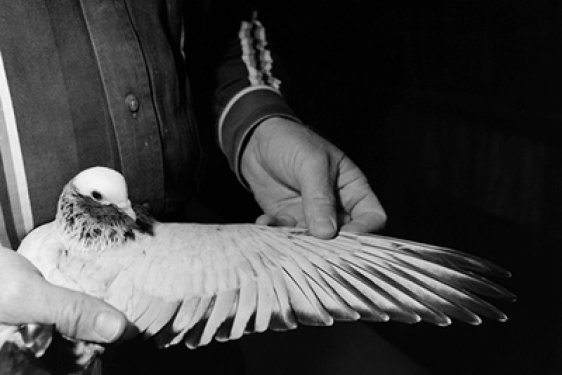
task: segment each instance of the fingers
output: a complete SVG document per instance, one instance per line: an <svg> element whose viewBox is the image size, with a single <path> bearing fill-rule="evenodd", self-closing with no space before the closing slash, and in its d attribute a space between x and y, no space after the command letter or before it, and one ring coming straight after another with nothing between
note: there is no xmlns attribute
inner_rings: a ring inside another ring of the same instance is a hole
<svg viewBox="0 0 562 375"><path fill-rule="evenodd" d="M11 325L17 325L31 323L54 325L63 335L79 339L103 343L112 342L120 338L128 338L135 334L134 328L124 315L103 301L87 295L56 286L47 282L35 267L26 259L12 250L0 248L0 323Z"/></svg>
<svg viewBox="0 0 562 375"><path fill-rule="evenodd" d="M45 300L48 304L46 309L44 310L45 320L55 325L60 332L64 335L83 340L106 343L115 341L121 337L127 329L129 324L124 315L107 304L100 300L81 293L72 291L45 283L43 289Z"/></svg>
<svg viewBox="0 0 562 375"><path fill-rule="evenodd" d="M335 172L331 171L329 159L327 158L323 161L310 164L301 180L302 186L303 212L306 224L312 235L319 238L328 239L334 237L337 233L336 210L336 201L334 189L334 178Z"/></svg>
<svg viewBox="0 0 562 375"><path fill-rule="evenodd" d="M294 217L286 215L281 215L275 216L264 214L257 218L256 224L260 225L271 226L287 226L292 227L297 226L298 222Z"/></svg>
<svg viewBox="0 0 562 375"><path fill-rule="evenodd" d="M382 212L372 212L363 214L353 218L353 220L345 224L341 228L341 230L344 231L356 233L368 233L377 231L383 228L386 222L386 215L383 210Z"/></svg>
<svg viewBox="0 0 562 375"><path fill-rule="evenodd" d="M343 225L341 229L345 231L359 233L366 233L378 231L382 229L386 223L387 217L384 209L378 199L367 184L363 189L365 192L359 200L353 203L353 207L349 209L348 220L341 222Z"/></svg>
<svg viewBox="0 0 562 375"><path fill-rule="evenodd" d="M27 278L25 285L19 280L12 288L12 292L4 294L3 298L10 301L13 311L12 316L21 313L9 320L20 323L27 322L54 325L58 331L67 336L83 340L105 343L113 342L121 338L126 332L128 337L133 334L133 327L123 314L104 302L88 295L63 288L48 283L38 274Z"/></svg>
<svg viewBox="0 0 562 375"><path fill-rule="evenodd" d="M319 238L328 239L334 237L338 231L338 227L343 225L343 229L358 232L370 232L381 228L387 219L384 210L371 190L365 177L358 167L337 148L307 128L282 118L271 118L261 123L252 137L254 154L245 153L247 159L242 168L258 202L266 214L256 219L258 224L276 226L296 226L307 227L311 234ZM264 147L255 147L259 142Z"/></svg>

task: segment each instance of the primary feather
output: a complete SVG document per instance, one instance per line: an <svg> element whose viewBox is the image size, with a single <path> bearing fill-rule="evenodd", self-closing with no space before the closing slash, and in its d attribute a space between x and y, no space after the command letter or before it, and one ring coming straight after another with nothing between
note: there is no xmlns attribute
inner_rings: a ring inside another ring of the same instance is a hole
<svg viewBox="0 0 562 375"><path fill-rule="evenodd" d="M211 225L163 223L154 220L139 207L131 208L124 179L114 170L98 167L84 171L67 184L61 195L56 220L36 229L27 236L18 251L32 261L50 282L91 294L108 302L122 311L146 335L155 335L160 346L167 346L184 342L190 349L205 345L214 339L221 341L237 339L247 333L296 328L299 323L310 325L331 325L335 320L350 321L361 319L376 321L393 320L408 323L423 321L446 326L454 319L479 325L481 316L500 321L508 319L504 314L479 296L495 298L514 298L511 293L482 276L509 276L507 271L481 258L449 249L375 235L342 232L333 240L321 240L311 236L306 229L268 227L249 224L233 225Z"/></svg>

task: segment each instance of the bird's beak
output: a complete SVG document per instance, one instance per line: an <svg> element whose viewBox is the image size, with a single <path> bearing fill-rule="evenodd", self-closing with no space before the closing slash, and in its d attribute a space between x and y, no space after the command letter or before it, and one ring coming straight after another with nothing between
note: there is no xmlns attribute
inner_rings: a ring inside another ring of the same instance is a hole
<svg viewBox="0 0 562 375"><path fill-rule="evenodd" d="M127 200L120 203L116 205L122 210L135 221L136 221L136 215L132 207L130 200Z"/></svg>

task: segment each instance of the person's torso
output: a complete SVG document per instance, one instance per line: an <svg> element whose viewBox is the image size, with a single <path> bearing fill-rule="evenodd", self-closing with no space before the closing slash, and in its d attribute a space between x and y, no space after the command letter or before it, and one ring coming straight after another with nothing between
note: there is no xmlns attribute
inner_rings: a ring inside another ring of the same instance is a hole
<svg viewBox="0 0 562 375"><path fill-rule="evenodd" d="M187 79L183 74L181 49L182 37L181 1L47 1L27 0L20 2L4 1L0 11L0 51L3 62L0 71L0 94L2 109L0 113L0 145L2 158L0 180L1 221L8 227L12 237L53 218L57 200L63 185L80 170L95 165L105 165L122 171L128 181L131 199L138 202L148 202L156 212L169 212L182 203L193 187L200 152L193 117L189 109Z"/></svg>

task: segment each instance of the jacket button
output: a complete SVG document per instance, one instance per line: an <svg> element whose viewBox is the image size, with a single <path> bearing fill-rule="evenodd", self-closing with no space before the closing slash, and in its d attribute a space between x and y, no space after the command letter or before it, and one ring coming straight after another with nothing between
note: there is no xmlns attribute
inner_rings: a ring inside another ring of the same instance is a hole
<svg viewBox="0 0 562 375"><path fill-rule="evenodd" d="M140 104L139 100L135 95L131 94L130 94L126 96L125 100L126 104L131 112L135 113L136 112L139 110Z"/></svg>

